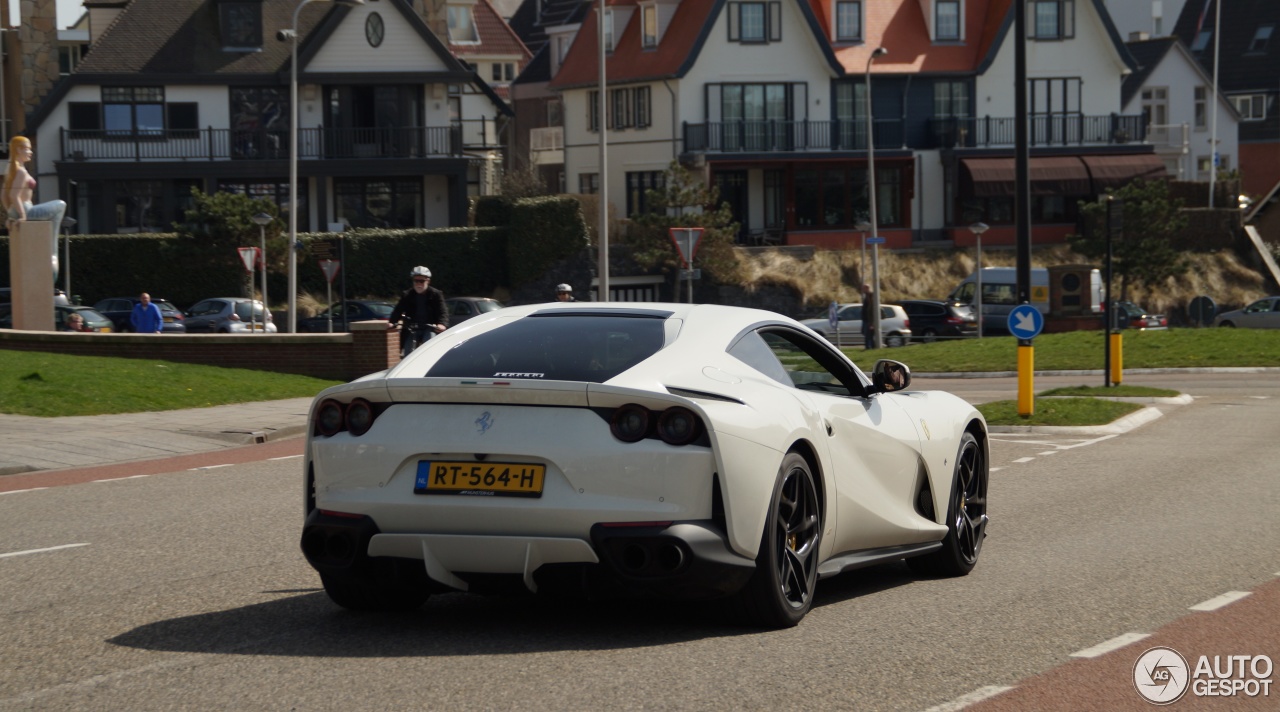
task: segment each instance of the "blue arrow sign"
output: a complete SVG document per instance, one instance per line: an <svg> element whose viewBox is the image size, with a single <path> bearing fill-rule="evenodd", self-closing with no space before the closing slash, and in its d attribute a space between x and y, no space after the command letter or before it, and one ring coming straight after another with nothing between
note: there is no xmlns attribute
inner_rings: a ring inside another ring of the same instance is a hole
<svg viewBox="0 0 1280 712"><path fill-rule="evenodd" d="M1014 308L1009 314L1007 324L1009 332L1018 339L1029 340L1040 334L1044 325L1044 317L1037 308L1029 304L1022 304Z"/></svg>

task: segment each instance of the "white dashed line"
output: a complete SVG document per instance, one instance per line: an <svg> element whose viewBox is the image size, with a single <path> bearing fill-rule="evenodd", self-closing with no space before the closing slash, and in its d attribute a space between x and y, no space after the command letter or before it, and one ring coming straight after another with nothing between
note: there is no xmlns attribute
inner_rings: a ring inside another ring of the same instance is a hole
<svg viewBox="0 0 1280 712"><path fill-rule="evenodd" d="M1012 462L1016 464L1020 463L1024 463L1032 461L1036 458L1033 457L1025 457L1017 459Z"/></svg>
<svg viewBox="0 0 1280 712"><path fill-rule="evenodd" d="M1012 689L1010 686L987 686L974 691L949 702L929 708L926 712L957 712L973 704L990 698Z"/></svg>
<svg viewBox="0 0 1280 712"><path fill-rule="evenodd" d="M303 456L300 454L296 454L298 455L284 456L280 457L268 458L268 460L272 461L292 459L300 458Z"/></svg>
<svg viewBox="0 0 1280 712"><path fill-rule="evenodd" d="M123 477L117 478L112 478L97 480L92 481L96 483L105 482L111 482L134 479L144 478L150 475L136 475L134 476Z"/></svg>
<svg viewBox="0 0 1280 712"><path fill-rule="evenodd" d="M202 471L215 469L232 466L231 462L226 464L222 464L202 467L192 468L188 471Z"/></svg>
<svg viewBox="0 0 1280 712"><path fill-rule="evenodd" d="M8 495L26 492L30 492L44 490L49 488L45 487L38 487L36 488L32 488L26 489L16 490L5 492L0 492L0 495Z"/></svg>
<svg viewBox="0 0 1280 712"><path fill-rule="evenodd" d="M1046 451L1044 452L1038 453L1038 455L1044 456L1053 455L1057 454L1060 451Z"/></svg>
<svg viewBox="0 0 1280 712"><path fill-rule="evenodd" d="M1149 634L1141 633L1126 633L1097 645L1070 654L1071 657L1084 658L1095 658L1118 649L1125 647L1135 642L1149 637Z"/></svg>
<svg viewBox="0 0 1280 712"><path fill-rule="evenodd" d="M41 553L60 550L88 546L88 543L78 543L45 548L8 553L0 554L0 558L6 558L32 554Z"/></svg>
<svg viewBox="0 0 1280 712"><path fill-rule="evenodd" d="M993 468L989 468L989 472L995 472L999 471L1004 468L998 467L991 467ZM1276 575L1280 576L1280 572Z"/></svg>
<svg viewBox="0 0 1280 712"><path fill-rule="evenodd" d="M1203 611L1213 611L1242 599L1250 595L1249 592L1232 591L1192 606L1188 610Z"/></svg>

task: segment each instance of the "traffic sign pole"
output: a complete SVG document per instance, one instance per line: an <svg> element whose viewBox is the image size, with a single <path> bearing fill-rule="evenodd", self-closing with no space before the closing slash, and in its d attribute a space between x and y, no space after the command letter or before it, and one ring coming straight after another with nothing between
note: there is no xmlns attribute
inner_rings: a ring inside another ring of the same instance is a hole
<svg viewBox="0 0 1280 712"><path fill-rule="evenodd" d="M669 235L679 254L683 263L682 267L687 270L688 278L688 303L693 303L693 282L694 276L692 266L695 255L704 231L702 227L674 227L669 229Z"/></svg>
<svg viewBox="0 0 1280 712"><path fill-rule="evenodd" d="M1025 302L1012 309L1007 320L1008 331L1019 340L1017 357L1018 369L1018 411L1020 416L1025 418L1034 415L1034 354L1033 339L1042 331L1044 324L1044 315L1034 306Z"/></svg>

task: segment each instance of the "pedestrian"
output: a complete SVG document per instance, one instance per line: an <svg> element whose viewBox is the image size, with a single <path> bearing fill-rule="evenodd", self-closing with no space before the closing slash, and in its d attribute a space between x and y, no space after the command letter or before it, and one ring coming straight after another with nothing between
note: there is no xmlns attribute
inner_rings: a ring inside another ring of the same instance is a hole
<svg viewBox="0 0 1280 712"><path fill-rule="evenodd" d="M449 315L442 290L429 286L432 273L426 266L416 266L411 270L412 288L405 293L394 308L389 318L389 329L394 329L403 321L401 332L401 357L405 357L415 348L446 329L449 324Z"/></svg>
<svg viewBox="0 0 1280 712"><path fill-rule="evenodd" d="M876 345L875 323L874 318L879 310L879 303L876 295L870 284L864 282L861 288L863 296L861 320L861 330L864 340L864 350L875 349Z"/></svg>
<svg viewBox="0 0 1280 712"><path fill-rule="evenodd" d="M572 286L566 283L560 283L556 289L556 300L562 302L572 302L576 301L572 293Z"/></svg>
<svg viewBox="0 0 1280 712"><path fill-rule="evenodd" d="M130 316L130 324L134 333L161 333L163 326L163 317L158 305L152 303L149 293L142 293L139 297L139 302L135 304Z"/></svg>

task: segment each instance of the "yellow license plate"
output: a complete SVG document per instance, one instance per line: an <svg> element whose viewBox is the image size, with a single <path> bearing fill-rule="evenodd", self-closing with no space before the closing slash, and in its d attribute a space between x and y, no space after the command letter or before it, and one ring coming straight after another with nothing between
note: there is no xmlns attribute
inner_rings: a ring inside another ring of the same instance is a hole
<svg viewBox="0 0 1280 712"><path fill-rule="evenodd" d="M541 497L545 474L545 466L541 464L438 461L421 460L418 465L414 489L415 494L443 494L477 496L496 496Z"/></svg>

